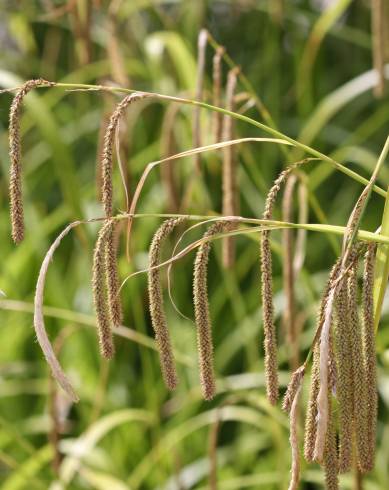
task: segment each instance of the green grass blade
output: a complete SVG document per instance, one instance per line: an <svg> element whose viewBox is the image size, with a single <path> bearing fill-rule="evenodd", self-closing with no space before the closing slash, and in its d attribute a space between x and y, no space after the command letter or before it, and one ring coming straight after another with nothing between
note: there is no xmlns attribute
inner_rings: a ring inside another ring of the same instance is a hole
<svg viewBox="0 0 389 490"><path fill-rule="evenodd" d="M377 331L381 313L384 296L389 277L389 246L382 243L378 245L375 266L375 273L373 294L374 302L374 321L375 331ZM385 206L382 221L380 234L384 236L389 236L389 197L386 197Z"/></svg>

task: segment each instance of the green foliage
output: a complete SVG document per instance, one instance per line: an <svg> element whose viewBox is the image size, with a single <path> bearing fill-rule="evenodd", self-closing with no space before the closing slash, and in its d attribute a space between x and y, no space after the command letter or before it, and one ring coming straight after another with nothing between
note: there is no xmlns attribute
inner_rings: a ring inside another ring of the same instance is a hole
<svg viewBox="0 0 389 490"><path fill-rule="evenodd" d="M116 330L116 357L108 365L99 358L90 276L98 223L79 226L63 240L49 268L45 291L45 321L51 340L64 336L59 358L82 400L70 408L65 397L58 397L66 419L60 438L60 449L64 457L57 476L52 468L53 448L48 441L52 427L49 372L32 329L33 299L39 268L52 241L70 221L103 216L96 189L96 164L103 122L119 100L118 94L93 91L74 92L61 88L38 88L25 98L21 125L26 238L17 248L11 243L8 210L8 111L12 95L1 93L0 130L0 223L1 245L0 289L6 296L0 298L0 482L3 489L51 488L136 489L208 488L208 437L216 421L220 422L217 453L220 489L265 488L269 490L287 487L290 462L288 421L279 406L273 407L265 400L257 233L235 236L237 251L232 271L222 266L220 243L216 242L209 266L208 284L215 350L214 359L218 393L212 402L202 402L196 358L196 332L193 322L180 317L165 294L166 314L178 365L180 384L174 394L167 391L162 379L148 311L146 275L140 274L129 279L122 288L125 327ZM314 336L315 315L326 276L342 243L331 226L345 226L355 202L375 166L387 134L389 97L373 98L368 2L335 1L332 9L321 11L317 6L326 2L207 1L63 2L26 0L4 3L0 27L2 46L0 88L13 87L37 76L62 83L124 85L128 88L193 99L195 90L197 34L205 26L244 72L238 92L254 89L259 99L236 123L238 137L264 137L263 128L245 123L245 117L274 128L300 142L296 148L260 142L247 142L236 146L241 217L261 218L267 191L282 168L305 157L304 144L314 149L313 157L327 157L327 161L311 162L306 169L310 223L319 223L308 231L305 264L295 283L297 305L304 316L300 358L304 359ZM131 107L122 123L121 148L131 195L148 163L167 157L164 127L167 102L153 99ZM131 238L131 262L126 261L124 238L120 244L119 270L122 279L147 267L148 246L161 221L155 214L169 213L169 198L158 166L147 177L136 211L153 215L134 220ZM187 197L187 212L210 216L221 210L220 151L210 151L201 155L203 176L195 176L192 156L173 162L179 195ZM384 298L377 340L380 386L377 462L374 471L365 478L366 489L386 488L389 477L387 462L389 379L386 374L389 363L389 304ZM285 302L282 280L281 234L273 234L275 311L279 341L280 385L284 388L289 379L288 352L281 321ZM171 290L175 304L189 319L194 317L192 299L193 252L174 264L171 274ZM174 152L189 150L192 144L192 106L181 105L174 126ZM382 222L382 236L387 236L387 212L382 219L385 198L374 193L360 227L373 233ZM302 468L302 488L323 488L323 478L317 467ZM127 209L120 174L114 164L115 213ZM211 111L202 110L203 144L212 144ZM212 49L208 46L205 84L206 100L210 102ZM383 195L388 186L389 170L384 167L376 179ZM380 244L381 277L387 277L387 245ZM334 159L358 175L359 183L329 164ZM182 247L200 238L206 229L198 227L185 236ZM164 255L167 260L179 235L174 235ZM375 283L382 301L386 280ZM353 488L350 476L342 478L342 488ZM273 5L283 3L285 8L280 19ZM274 220L282 219L280 206L275 208Z"/></svg>

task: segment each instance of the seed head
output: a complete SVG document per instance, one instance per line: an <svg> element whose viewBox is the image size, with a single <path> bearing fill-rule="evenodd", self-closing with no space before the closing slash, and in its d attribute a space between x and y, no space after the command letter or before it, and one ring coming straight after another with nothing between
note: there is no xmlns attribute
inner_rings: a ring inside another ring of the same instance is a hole
<svg viewBox="0 0 389 490"><path fill-rule="evenodd" d="M298 368L292 375L291 379L288 385L287 390L284 397L282 407L283 410L289 413L294 399L295 399L296 394L300 387L305 373L305 365Z"/></svg>
<svg viewBox="0 0 389 490"><path fill-rule="evenodd" d="M337 318L335 326L337 370L338 375L337 384L337 396L339 408L339 472L345 472L350 469L352 460L352 430L353 398L352 354L351 339L350 335L351 331L350 304L348 300L347 287L347 281L344 281L339 287L335 305Z"/></svg>
<svg viewBox="0 0 389 490"><path fill-rule="evenodd" d="M329 394L328 406L329 404L329 416L325 447L324 454L324 462L325 478L326 490L338 490L339 486L338 477L338 462L337 445L335 423L333 411L331 405L331 400Z"/></svg>
<svg viewBox="0 0 389 490"><path fill-rule="evenodd" d="M107 255L106 251L107 243L112 233L113 224L111 220L107 220L103 225L99 233L94 252L92 276L92 285L95 307L97 318L97 323L99 342L101 355L110 360L114 355L114 347L109 309L107 289Z"/></svg>
<svg viewBox="0 0 389 490"><path fill-rule="evenodd" d="M361 462L367 461L369 454L368 427L367 420L368 415L367 396L367 390L369 389L367 385L363 359L362 344L362 328L359 317L357 299L358 286L357 279L358 262L356 260L353 266L350 270L347 283L350 318L350 335L352 358L353 390L354 388L353 401L354 425L358 466L362 469L363 465Z"/></svg>
<svg viewBox="0 0 389 490"><path fill-rule="evenodd" d="M376 351L375 342L373 296L374 272L376 245L372 242L368 247L365 257L363 281L363 321L362 332L363 364L365 373L366 397L367 416L366 417L366 436L367 450L363 458L360 456L359 462L361 471L366 472L372 470L374 465L376 438L377 414L377 404L378 400L377 393Z"/></svg>
<svg viewBox="0 0 389 490"><path fill-rule="evenodd" d="M109 305L110 317L112 325L116 327L122 324L123 318L122 308L120 296L120 284L117 263L117 258L118 238L116 235L117 222L113 221L106 239L106 257L107 279L108 301Z"/></svg>
<svg viewBox="0 0 389 490"><path fill-rule="evenodd" d="M52 86L56 84L40 78L27 81L16 94L11 105L9 117L9 152L11 164L10 169L10 181L9 185L10 205L10 209L12 229L12 238L16 244L20 243L24 237L24 218L22 192L21 171L21 147L20 124L21 109L24 98L28 92L38 86Z"/></svg>
<svg viewBox="0 0 389 490"><path fill-rule="evenodd" d="M317 426L318 410L317 403L320 387L320 338L314 339L313 358L311 377L311 381L308 405L305 426L304 452L304 456L307 462L314 462L315 443L317 434ZM332 269L325 287L322 296L317 317L316 328L317 335L319 334L325 319L325 313L329 295L333 281L340 268L340 259L338 259Z"/></svg>
<svg viewBox="0 0 389 490"><path fill-rule="evenodd" d="M156 232L152 241L149 252L149 263L148 282L149 300L151 320L154 331L159 353L162 374L166 385L170 390L174 390L178 383L178 378L175 365L174 357L163 304L163 295L159 268L157 268L160 262L162 246L174 228L183 222L186 218L173 218L165 221Z"/></svg>
<svg viewBox="0 0 389 490"><path fill-rule="evenodd" d="M276 331L274 323L273 289L272 272L272 260L270 244L270 231L266 230L261 233L260 256L261 259L262 299L264 337L265 363L265 372L267 396L271 404L276 404L278 397L278 369L277 354ZM291 166L282 172L275 181L267 196L263 215L263 219L271 219L274 205L278 194L285 180L295 167Z"/></svg>
<svg viewBox="0 0 389 490"><path fill-rule="evenodd" d="M307 462L314 462L314 450L316 437L317 399L320 385L319 376L319 360L320 356L318 343L316 343L313 353L313 358L309 396L305 425L304 450L304 456Z"/></svg>
<svg viewBox="0 0 389 490"><path fill-rule="evenodd" d="M113 210L113 186L112 182L113 160L113 151L115 134L120 119L128 105L149 96L149 94L141 93L133 93L121 99L122 100L116 107L110 118L110 120L105 133L103 149L101 157L102 189L101 195L105 213L107 217L111 217Z"/></svg>
<svg viewBox="0 0 389 490"><path fill-rule="evenodd" d="M211 245L209 241L205 241L199 247L195 258L193 288L195 318L197 330L197 336L199 359L200 378L203 395L206 400L211 400L215 394L215 380L213 362L213 347L211 322L209 309L207 285L207 272L209 256ZM228 229L232 225L225 221L219 221L209 227L203 238L208 239Z"/></svg>

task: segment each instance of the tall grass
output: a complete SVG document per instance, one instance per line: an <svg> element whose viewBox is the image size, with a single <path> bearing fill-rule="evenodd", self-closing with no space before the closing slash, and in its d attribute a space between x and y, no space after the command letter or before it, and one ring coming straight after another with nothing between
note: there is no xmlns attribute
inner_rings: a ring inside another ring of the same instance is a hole
<svg viewBox="0 0 389 490"><path fill-rule="evenodd" d="M0 186L3 259L0 277L2 334L0 407L2 488L48 488L55 480L60 488L204 488L208 483L221 488L287 488L292 465L291 488L314 488L323 488L324 476L315 465L298 467L308 382L296 385L299 398L289 396L292 454L287 416L265 400L262 306L259 296L259 240L267 237L266 252L272 254L272 332L277 333L278 367L272 366L283 392L290 379L290 365L297 366L281 326L286 305L298 330L298 349L306 379L310 373L310 347L315 338L317 309L320 323L329 312L324 280L339 253L344 259L346 310L355 313L356 270L347 261L355 244L369 243L363 275L363 305L362 328L355 317L351 326L364 334L351 359L362 349L362 365L372 387L376 381L375 353L380 383L378 422L374 418L376 399L370 389L366 417L368 457L376 447L375 467L365 478L358 473L373 464L366 459L355 475L340 475L340 487L384 488L388 478L385 462L385 386L387 305L382 301L387 279L387 219L383 210L389 174L378 155L386 138L386 95L378 102L370 93L376 82L371 66L369 14L365 6L337 2L334 10L319 12L313 5L286 5L277 10L264 3L218 3L136 4L115 2L108 12L102 2L80 2L59 7L29 1L20 12L7 10L4 22L7 42L0 82L4 88L19 87L38 76L57 82L57 88L35 89L24 97L20 123L22 183L25 218L24 240L15 248L6 237L10 235L6 185ZM154 257L153 282L158 281L164 301L164 321L168 327L180 385L169 395L161 376L146 292L147 251L162 218L181 219L199 221L184 234L172 257ZM112 234L109 250L95 249L95 278L104 290L104 305L110 342L115 341L115 357L108 366L99 356L94 330L83 326L96 326L91 285L93 246L104 214L114 220L119 236L117 255ZM212 318L213 359L203 350L203 373L213 369L217 377L210 383L213 402L202 403L196 360L196 333L192 294L193 250L197 250L197 279L207 282L208 295L196 299ZM103 181L112 194L97 193L108 205L104 213L95 192L95 154L104 108L130 99L139 91L154 95L120 113L123 135L110 139ZM52 347L51 367L62 369L81 401L72 406L61 390L53 397L47 369L31 329L35 285L44 256L43 279L38 290L38 323L41 343L61 339L61 332L71 331L59 349ZM298 189L291 198L275 203L272 216L262 216L268 191L283 168L307 156L311 163L292 173L306 188L309 215L295 223ZM220 149L228 154L232 148L241 208L232 229L204 239L204 226L230 221L218 219L223 206ZM325 392L328 413L323 462L328 489L337 487L336 433L342 411ZM319 344L313 348L312 386L306 427L305 456L312 460L316 442L317 398L323 378ZM327 382L330 389L342 382L338 356L334 364L339 339L329 336ZM2 173L8 180L7 108L13 94L3 93L1 153ZM235 104L224 104L224 84L217 81L220 59L222 83L239 63ZM203 70L197 72L197 35L205 25L209 32ZM237 142L219 144L222 118L234 122ZM218 238L237 247L232 268L225 268ZM294 272L293 297L283 289L282 267L286 260ZM96 277L96 252L118 266L108 283L106 264ZM92 220L86 225L77 223L55 252L51 245L69 222ZM171 264L170 292L184 319L172 307L160 271ZM123 323L110 309L124 279L120 292L123 309ZM207 433L218 428L209 462ZM168 132L164 124L173 104L178 108ZM305 244L294 239L294 230L307 232ZM161 181L155 167L175 171ZM194 172L193 157L201 157L201 175ZM174 139L176 148L162 153L169 137ZM123 191L133 203L123 209ZM377 160L382 164L379 174L373 173ZM372 445L375 423L379 437ZM214 252L207 258L212 237ZM301 259L292 264L294 250ZM120 154L119 169L112 165ZM373 234L382 221L381 234ZM382 318L374 340L378 318Z"/></svg>

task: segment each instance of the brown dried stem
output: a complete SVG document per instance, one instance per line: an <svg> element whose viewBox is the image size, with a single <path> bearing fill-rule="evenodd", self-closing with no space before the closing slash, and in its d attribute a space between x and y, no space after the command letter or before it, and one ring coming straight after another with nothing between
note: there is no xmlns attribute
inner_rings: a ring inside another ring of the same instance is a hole
<svg viewBox="0 0 389 490"><path fill-rule="evenodd" d="M197 75L195 96L195 100L201 102L203 99L203 91L205 67L205 58L208 35L207 29L201 29L198 38L198 47L197 70ZM200 107L195 105L193 112L193 147L197 147L201 146L201 137L200 114ZM196 170L201 173L201 162L200 155L196 154L194 158Z"/></svg>
<svg viewBox="0 0 389 490"><path fill-rule="evenodd" d="M224 47L220 46L216 50L213 59L213 105L217 107L221 107L221 98L222 76L222 67L223 55L225 51ZM222 136L222 122L223 118L221 113L217 112L213 112L213 127L215 142L220 141Z"/></svg>
<svg viewBox="0 0 389 490"><path fill-rule="evenodd" d="M234 216L238 214L238 199L236 169L235 155L234 147L231 145L223 149L223 171L222 194L223 196L222 211L223 216ZM234 97L237 81L237 77L238 69L234 69L229 72L228 77L226 91L226 109L230 111L234 111ZM223 239L223 250L222 254L224 267L231 268L234 264L235 253L234 248L234 239L231 237ZM223 132L222 137L224 141L232 140L234 136L234 120L229 116L224 116L223 121Z"/></svg>
<svg viewBox="0 0 389 490"><path fill-rule="evenodd" d="M283 262L283 287L286 298L286 305L283 318L285 332L289 347L289 363L292 370L296 370L299 362L299 355L296 335L295 320L295 312L294 271L293 259L294 237L294 230L290 229L283 229L282 234ZM282 202L282 220L288 222L292 222L293 208L293 193L297 180L296 175L291 174L288 178L285 185L285 189Z"/></svg>
<svg viewBox="0 0 389 490"><path fill-rule="evenodd" d="M372 35L373 41L372 45L373 57L373 65L377 74L377 83L374 88L374 93L376 97L383 97L385 86L385 75L384 71L385 67L385 27L387 27L388 22L385 18L385 0L372 0Z"/></svg>

